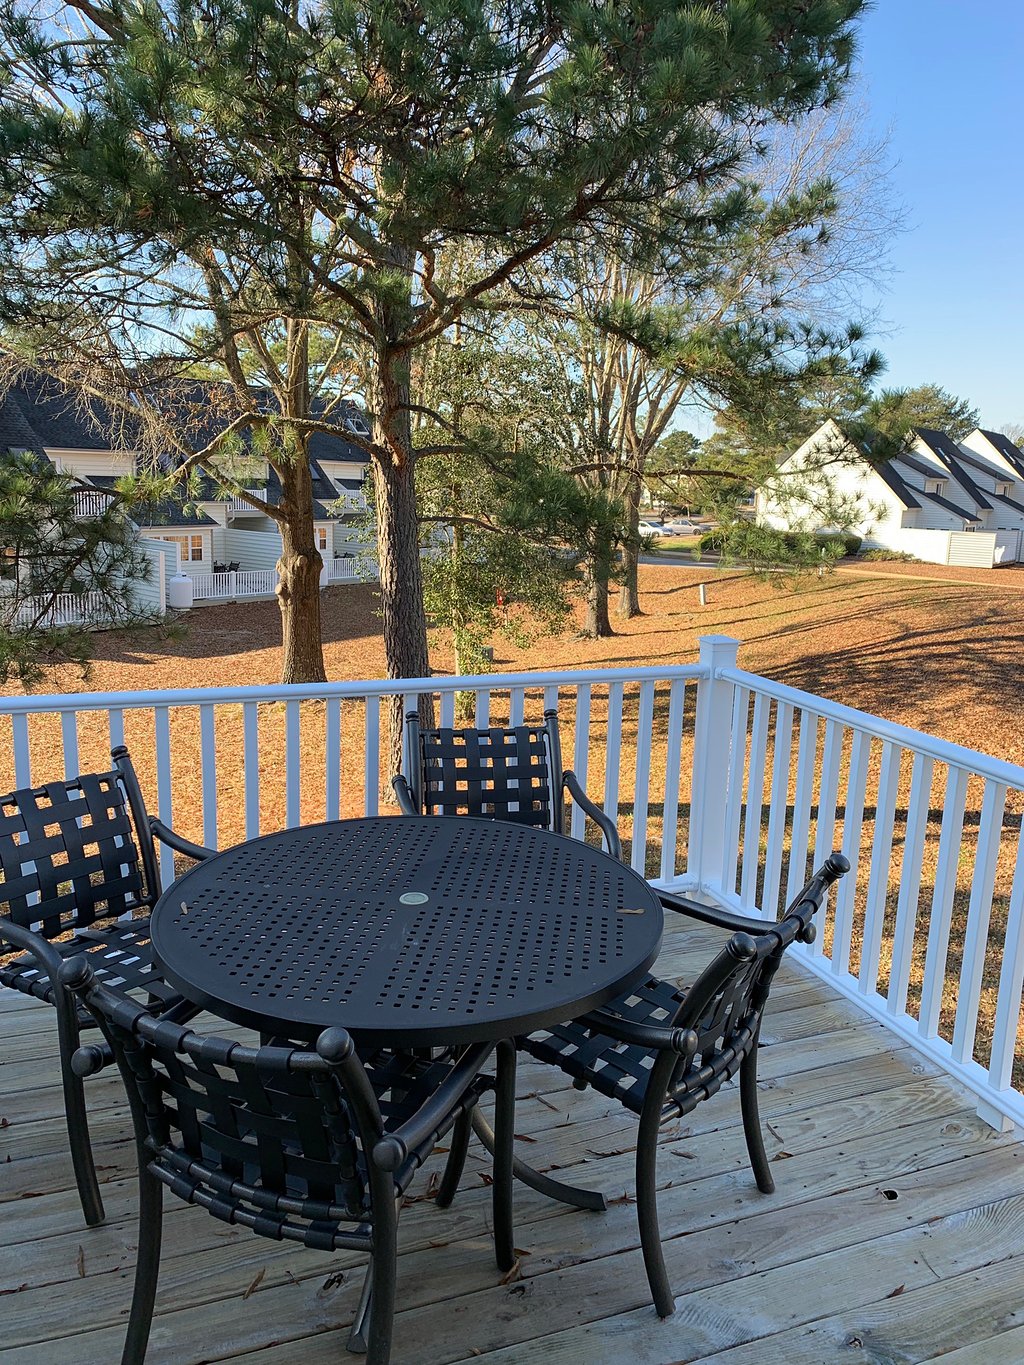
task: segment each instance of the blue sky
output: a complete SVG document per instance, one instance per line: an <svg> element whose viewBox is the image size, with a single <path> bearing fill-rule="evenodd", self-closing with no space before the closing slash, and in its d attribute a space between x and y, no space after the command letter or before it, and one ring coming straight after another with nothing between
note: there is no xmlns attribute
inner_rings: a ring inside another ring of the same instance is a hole
<svg viewBox="0 0 1024 1365"><path fill-rule="evenodd" d="M1021 98L1024 73L1024 0L879 0L861 25L860 92L876 131L891 129L892 187L906 214L905 228L892 245L893 278L879 300L887 334L876 339L890 366L882 383L899 387L933 381L979 406L986 427L1024 421L1024 117Z"/></svg>

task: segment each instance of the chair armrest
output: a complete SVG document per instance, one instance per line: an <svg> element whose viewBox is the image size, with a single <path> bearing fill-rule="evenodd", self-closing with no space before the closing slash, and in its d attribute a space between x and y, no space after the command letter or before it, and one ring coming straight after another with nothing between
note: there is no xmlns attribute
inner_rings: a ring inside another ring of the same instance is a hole
<svg viewBox="0 0 1024 1365"><path fill-rule="evenodd" d="M748 917L716 907L701 905L669 892L658 890L657 894L664 908L732 932L743 932L758 935L778 928L778 922L766 918Z"/></svg>
<svg viewBox="0 0 1024 1365"><path fill-rule="evenodd" d="M153 836L174 850L198 861L202 861L214 855L218 851L195 843L177 833L157 818L150 816L149 821L150 829Z"/></svg>
<svg viewBox="0 0 1024 1365"><path fill-rule="evenodd" d="M494 1050L494 1043L476 1045L467 1049L442 1083L409 1119L396 1129L383 1135L375 1144L372 1151L373 1162L378 1168L390 1172L398 1170L410 1156L442 1129L448 1117L456 1110Z"/></svg>
<svg viewBox="0 0 1024 1365"><path fill-rule="evenodd" d="M604 837L608 853L620 861L622 857L621 843L616 824L604 811L590 799L582 787L573 771L567 769L563 774L563 787L580 807L600 828Z"/></svg>
<svg viewBox="0 0 1024 1365"><path fill-rule="evenodd" d="M577 1022L593 1031L627 1044L655 1051L673 1051L682 1054L695 1049L696 1038L692 1030L676 1028L670 1026L626 1020L603 1009L599 1009L583 1016Z"/></svg>
<svg viewBox="0 0 1024 1365"><path fill-rule="evenodd" d="M399 775L392 776L391 783L398 803L403 814L414 816L421 813L416 809L408 782L404 775Z"/></svg>
<svg viewBox="0 0 1024 1365"><path fill-rule="evenodd" d="M62 961L60 954L42 935L24 926L15 923L6 916L0 916L0 942L8 943L18 950L27 952L33 956L45 970L55 989L58 985L58 975Z"/></svg>

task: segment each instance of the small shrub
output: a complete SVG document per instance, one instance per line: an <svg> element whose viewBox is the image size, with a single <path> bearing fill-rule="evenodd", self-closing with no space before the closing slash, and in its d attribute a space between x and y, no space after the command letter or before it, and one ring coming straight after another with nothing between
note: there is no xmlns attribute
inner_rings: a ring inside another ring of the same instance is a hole
<svg viewBox="0 0 1024 1365"><path fill-rule="evenodd" d="M846 532L816 532L814 539L830 556L839 557L857 555L863 543L862 537Z"/></svg>
<svg viewBox="0 0 1024 1365"><path fill-rule="evenodd" d="M888 548L880 547L863 551L859 556L862 560L875 562L894 561L912 563L919 563L923 562L914 555Z"/></svg>

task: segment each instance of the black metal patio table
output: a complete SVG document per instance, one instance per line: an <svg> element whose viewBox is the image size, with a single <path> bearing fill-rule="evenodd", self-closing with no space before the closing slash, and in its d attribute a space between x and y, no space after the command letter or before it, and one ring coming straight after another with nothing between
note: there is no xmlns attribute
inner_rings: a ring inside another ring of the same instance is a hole
<svg viewBox="0 0 1024 1365"><path fill-rule="evenodd" d="M360 1047L421 1048L505 1040L585 1014L622 993L644 976L660 949L664 915L657 895L638 874L600 850L566 837L519 824L466 817L371 817L298 827L239 844L190 869L160 898L151 917L153 958L167 981L195 1004L262 1033L306 1040L332 1025L344 1025ZM535 1188L586 1207L603 1207L602 1197L554 1182L516 1161L516 1173ZM482 1119L477 1129L486 1142L491 1137Z"/></svg>

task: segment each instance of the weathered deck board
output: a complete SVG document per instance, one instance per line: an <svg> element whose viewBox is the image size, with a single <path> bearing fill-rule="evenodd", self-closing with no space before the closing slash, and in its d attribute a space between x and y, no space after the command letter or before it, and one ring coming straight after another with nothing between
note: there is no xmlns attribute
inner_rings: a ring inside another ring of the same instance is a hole
<svg viewBox="0 0 1024 1365"><path fill-rule="evenodd" d="M982 1125L965 1094L879 1026L861 1018L824 985L790 969L782 974L764 1027L760 1071L768 1153L776 1161L779 1188L773 1197L758 1195L746 1164L736 1094L725 1093L664 1134L660 1176L665 1253L679 1298L674 1318L662 1324L648 1303L632 1203L620 1200L603 1216L573 1212L517 1187L517 1234L521 1278L506 1285L492 1263L484 1156L474 1155L455 1206L446 1212L419 1201L404 1214L394 1365L440 1365L444 1362L667 1365L681 1361L772 1362L1006 1362L1024 1359L1024 1320L1019 1307L1024 1219L1024 1145ZM109 1220L100 1230L82 1226L66 1153L50 1010L0 993L0 1119L0 1311L0 1365L106 1365L120 1356L135 1247L133 1160L119 1079L111 1072L90 1080L92 1124ZM344 1358L344 1332L359 1293L361 1257L344 1253L331 1257L266 1242L171 1200L150 1362L169 1365L228 1359L252 1365L302 1365ZM632 1190L633 1119L599 1095L575 1092L559 1073L524 1063L520 1074L517 1131L525 1158L618 1196ZM715 940L671 925L659 970L686 978Z"/></svg>

